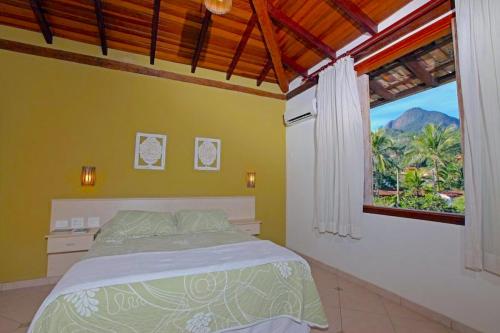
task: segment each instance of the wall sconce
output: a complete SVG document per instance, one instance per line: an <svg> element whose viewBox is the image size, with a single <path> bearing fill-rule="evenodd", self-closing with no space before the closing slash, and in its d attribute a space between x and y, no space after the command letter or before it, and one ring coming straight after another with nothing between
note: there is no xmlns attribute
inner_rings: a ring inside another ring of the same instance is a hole
<svg viewBox="0 0 500 333"><path fill-rule="evenodd" d="M82 168L81 175L81 185L84 186L93 186L95 185L96 175L96 167L83 166Z"/></svg>
<svg viewBox="0 0 500 333"><path fill-rule="evenodd" d="M255 188L256 177L256 173L254 172L247 172L247 188Z"/></svg>

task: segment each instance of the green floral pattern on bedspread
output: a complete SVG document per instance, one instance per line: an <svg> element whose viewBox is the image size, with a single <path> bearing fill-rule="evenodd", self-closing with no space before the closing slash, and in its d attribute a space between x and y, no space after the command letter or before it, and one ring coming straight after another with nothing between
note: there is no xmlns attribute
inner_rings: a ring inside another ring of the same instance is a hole
<svg viewBox="0 0 500 333"><path fill-rule="evenodd" d="M227 271L169 278L150 281L97 288L60 296L47 307L34 326L34 333L56 332L67 333L77 332L162 333L211 333L232 328L245 327L268 319L284 316L316 326L327 326L327 321L309 267L300 261L274 263Z"/></svg>

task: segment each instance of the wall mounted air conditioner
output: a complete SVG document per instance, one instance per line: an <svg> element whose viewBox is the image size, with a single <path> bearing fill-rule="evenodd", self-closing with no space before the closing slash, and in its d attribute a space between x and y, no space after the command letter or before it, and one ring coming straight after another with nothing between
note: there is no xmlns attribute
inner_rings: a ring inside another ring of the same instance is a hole
<svg viewBox="0 0 500 333"><path fill-rule="evenodd" d="M317 113L316 103L316 99L312 99L312 102L310 99L307 101L294 101L295 103L287 106L287 110L284 114L284 122L286 126L291 126L309 119L316 117Z"/></svg>

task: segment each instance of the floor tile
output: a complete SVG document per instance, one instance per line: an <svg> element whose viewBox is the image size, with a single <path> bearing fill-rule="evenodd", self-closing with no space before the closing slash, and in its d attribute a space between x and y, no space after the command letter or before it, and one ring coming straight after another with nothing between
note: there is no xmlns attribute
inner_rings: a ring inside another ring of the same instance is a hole
<svg viewBox="0 0 500 333"><path fill-rule="evenodd" d="M320 290L319 293L320 298L324 306L332 307L336 308L340 308L340 298L339 291L337 290Z"/></svg>
<svg viewBox="0 0 500 333"><path fill-rule="evenodd" d="M391 320L395 329L396 333L452 333L451 330L436 322L428 320L418 320L406 318L396 318Z"/></svg>
<svg viewBox="0 0 500 333"><path fill-rule="evenodd" d="M20 328L19 328L12 332L10 333L26 333L28 329L28 327L22 327Z"/></svg>
<svg viewBox="0 0 500 333"><path fill-rule="evenodd" d="M53 287L54 286L44 286L27 288L4 291L0 293L0 315L24 324L29 323L40 305Z"/></svg>
<svg viewBox="0 0 500 333"><path fill-rule="evenodd" d="M359 311L355 311L343 309L341 310L342 326L342 333L393 333L395 332L392 325L388 315L375 314Z"/></svg>
<svg viewBox="0 0 500 333"><path fill-rule="evenodd" d="M373 293L366 289L361 287L343 289L345 288L341 286L340 295L340 303L342 309L362 311L365 312L377 314L388 315L382 299L378 294Z"/></svg>
<svg viewBox="0 0 500 333"><path fill-rule="evenodd" d="M387 300L383 300L384 305L391 319L411 319L416 320L427 321L428 319L421 315L401 305L391 301Z"/></svg>
<svg viewBox="0 0 500 333"><path fill-rule="evenodd" d="M311 332L314 333L339 333L342 331L341 324L341 317L340 308L336 307L334 307L324 306L325 313L326 313L329 324L329 325L328 329L318 330L320 329L312 329Z"/></svg>
<svg viewBox="0 0 500 333"><path fill-rule="evenodd" d="M336 275L320 268L315 268L317 269L312 269L312 274L316 284L318 290L333 290L337 288L338 287L338 283Z"/></svg>
<svg viewBox="0 0 500 333"><path fill-rule="evenodd" d="M10 333L17 329L20 325L20 323L10 319L0 316L0 333Z"/></svg>

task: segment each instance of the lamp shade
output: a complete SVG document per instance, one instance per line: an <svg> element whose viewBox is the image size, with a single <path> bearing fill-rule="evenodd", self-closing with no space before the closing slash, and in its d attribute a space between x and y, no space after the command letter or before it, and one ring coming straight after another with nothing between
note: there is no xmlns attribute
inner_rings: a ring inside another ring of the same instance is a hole
<svg viewBox="0 0 500 333"><path fill-rule="evenodd" d="M256 173L254 172L247 172L247 188L255 188L256 177Z"/></svg>
<svg viewBox="0 0 500 333"><path fill-rule="evenodd" d="M228 13L231 10L232 6L232 0L204 0L205 5L207 9L208 10L214 14L221 15Z"/></svg>
<svg viewBox="0 0 500 333"><path fill-rule="evenodd" d="M81 176L81 185L84 186L93 186L95 185L96 175L96 167L84 166L82 167Z"/></svg>

